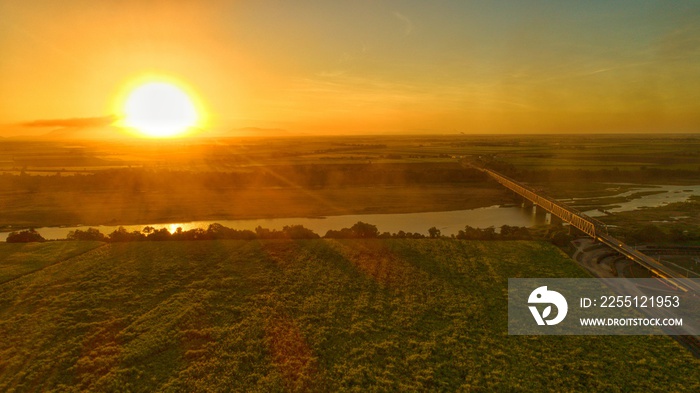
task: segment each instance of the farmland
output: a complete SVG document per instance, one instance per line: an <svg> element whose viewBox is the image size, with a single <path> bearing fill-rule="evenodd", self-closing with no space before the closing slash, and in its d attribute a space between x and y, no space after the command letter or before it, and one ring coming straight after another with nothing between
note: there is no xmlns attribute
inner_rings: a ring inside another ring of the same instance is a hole
<svg viewBox="0 0 700 393"><path fill-rule="evenodd" d="M0 284L24 275L76 256L88 251L103 244L99 242L53 242L45 244L36 243L24 244L3 244L0 248Z"/></svg>
<svg viewBox="0 0 700 393"><path fill-rule="evenodd" d="M518 241L485 242L444 239L280 240L116 243L111 244L60 242L20 245L0 244L2 260L14 260L24 253L53 259L22 272L0 286L0 390L5 391L273 391L501 390L558 391L697 391L700 386L700 362L667 336L507 336L507 279L514 277L587 277L586 273L557 249L547 243ZM55 244L65 244L62 257L53 257Z"/></svg>
<svg viewBox="0 0 700 393"><path fill-rule="evenodd" d="M591 136L517 135L488 136L450 135L322 136L259 138L210 138L164 141L135 140L103 141L0 140L0 206L5 207L0 219L0 230L6 231L33 226L143 224L206 220L226 220L283 217L305 217L373 213L403 213L462 210L514 202L510 194L480 174L461 165L463 161L482 158L497 165L504 174L535 185L556 198L611 196L610 183L663 184L700 184L700 139L695 135L680 135L658 138L652 135L595 135Z"/></svg>

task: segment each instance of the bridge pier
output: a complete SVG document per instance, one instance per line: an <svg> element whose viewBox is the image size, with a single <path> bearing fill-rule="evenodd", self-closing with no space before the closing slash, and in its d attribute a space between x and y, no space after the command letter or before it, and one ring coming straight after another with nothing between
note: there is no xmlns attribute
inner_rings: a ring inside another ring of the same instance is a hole
<svg viewBox="0 0 700 393"><path fill-rule="evenodd" d="M534 203L531 208L531 225L539 225L546 224L547 220L547 211L542 207Z"/></svg>
<svg viewBox="0 0 700 393"><path fill-rule="evenodd" d="M538 205L533 205L533 215L537 217L542 219L542 221L546 221L546 217L548 213L544 208Z"/></svg>
<svg viewBox="0 0 700 393"><path fill-rule="evenodd" d="M547 213L546 218L546 222L551 225L559 225L563 224L564 221L560 218L554 214L550 213Z"/></svg>

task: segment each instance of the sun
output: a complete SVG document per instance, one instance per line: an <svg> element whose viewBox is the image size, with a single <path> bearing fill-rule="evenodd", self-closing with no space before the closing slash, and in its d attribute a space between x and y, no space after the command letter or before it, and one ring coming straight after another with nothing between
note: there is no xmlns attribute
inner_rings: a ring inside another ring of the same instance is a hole
<svg viewBox="0 0 700 393"><path fill-rule="evenodd" d="M185 91L173 83L162 81L150 81L138 85L129 92L123 103L123 124L127 127L132 128L149 137L162 138L180 136L199 123L201 117L193 100Z"/></svg>

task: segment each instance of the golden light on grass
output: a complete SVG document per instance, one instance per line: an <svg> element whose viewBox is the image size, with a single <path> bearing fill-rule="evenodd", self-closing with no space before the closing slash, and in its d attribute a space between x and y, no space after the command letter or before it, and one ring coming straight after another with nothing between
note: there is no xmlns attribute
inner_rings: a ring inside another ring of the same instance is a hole
<svg viewBox="0 0 700 393"><path fill-rule="evenodd" d="M171 78L146 76L138 79L128 84L118 100L118 110L122 118L121 125L141 136L153 138L166 138L183 136L192 132L195 128L203 126L204 118L204 110L196 95L182 83Z"/></svg>

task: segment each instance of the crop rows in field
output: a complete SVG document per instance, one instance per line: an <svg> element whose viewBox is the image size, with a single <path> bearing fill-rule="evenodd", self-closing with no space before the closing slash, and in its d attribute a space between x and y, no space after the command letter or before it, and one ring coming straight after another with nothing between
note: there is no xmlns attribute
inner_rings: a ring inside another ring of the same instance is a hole
<svg viewBox="0 0 700 393"><path fill-rule="evenodd" d="M553 246L539 242L486 242L439 239L335 240L324 239L299 241L281 240L121 243L107 245L0 285L0 391L223 391L228 389L249 391L314 390L330 391L447 390L459 389L561 391L669 391L698 389L700 363L668 337L507 336L507 278L512 277L583 277L587 275Z"/></svg>
<svg viewBox="0 0 700 393"><path fill-rule="evenodd" d="M56 263L67 260L104 244L101 242L53 242L44 244L40 243L16 244L4 244L0 245L0 284L41 269Z"/></svg>

